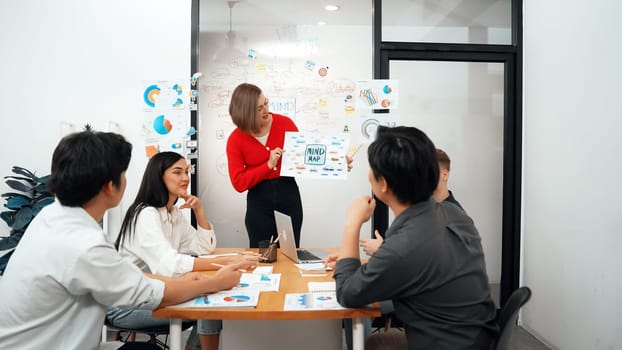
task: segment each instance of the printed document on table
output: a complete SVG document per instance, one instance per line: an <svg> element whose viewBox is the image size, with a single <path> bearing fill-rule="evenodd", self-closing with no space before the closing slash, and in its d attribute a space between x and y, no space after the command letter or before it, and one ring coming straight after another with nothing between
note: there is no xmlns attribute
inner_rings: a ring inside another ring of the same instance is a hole
<svg viewBox="0 0 622 350"><path fill-rule="evenodd" d="M318 263L313 263L293 264L301 270L312 271L326 271L327 269L322 261Z"/></svg>
<svg viewBox="0 0 622 350"><path fill-rule="evenodd" d="M308 291L311 292L335 292L336 290L336 285L335 281L331 281L327 282L308 282Z"/></svg>
<svg viewBox="0 0 622 350"><path fill-rule="evenodd" d="M235 287L231 290L237 291L249 290L268 291L278 291L280 285L281 275L280 273L272 274L263 274L247 273L243 273L240 279L239 285Z"/></svg>
<svg viewBox="0 0 622 350"><path fill-rule="evenodd" d="M177 305L169 306L172 308L219 308L223 307L226 308L233 307L237 308L242 307L256 307L259 298L260 290L250 290L238 291L230 290L209 294L207 294Z"/></svg>
<svg viewBox="0 0 622 350"><path fill-rule="evenodd" d="M297 293L290 293L286 294L284 305L284 311L305 310L315 310L338 309L346 309L337 302L336 293L332 292Z"/></svg>

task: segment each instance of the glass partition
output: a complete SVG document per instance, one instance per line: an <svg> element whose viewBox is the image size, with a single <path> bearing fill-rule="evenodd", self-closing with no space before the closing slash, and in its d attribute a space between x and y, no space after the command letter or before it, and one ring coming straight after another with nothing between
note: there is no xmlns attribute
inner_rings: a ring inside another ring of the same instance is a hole
<svg viewBox="0 0 622 350"><path fill-rule="evenodd" d="M504 63L428 61L393 61L389 62L391 79L399 80L400 93L399 124L418 127L430 137L437 148L444 149L451 161L449 188L465 210L473 219L482 239L490 283L500 283L503 192Z"/></svg>
<svg viewBox="0 0 622 350"><path fill-rule="evenodd" d="M477 44L511 44L511 0L392 0L382 2L382 40L397 42L424 42Z"/></svg>

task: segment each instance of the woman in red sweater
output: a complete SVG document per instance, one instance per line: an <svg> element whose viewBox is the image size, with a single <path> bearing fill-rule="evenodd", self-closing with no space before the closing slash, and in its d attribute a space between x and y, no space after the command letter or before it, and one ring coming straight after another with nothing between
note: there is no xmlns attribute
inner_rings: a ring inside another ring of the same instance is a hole
<svg viewBox="0 0 622 350"><path fill-rule="evenodd" d="M286 131L298 131L297 127L291 119L286 116L270 113L268 107L268 100L263 94L260 88L252 84L244 83L236 87L232 94L229 110L233 123L237 126L228 139L226 148L229 174L233 186L239 193L248 190L245 223L251 248L257 248L259 241L268 240L277 233L273 211L277 210L291 216L296 244L299 247L303 213L301 199L297 183L293 177L280 177L282 148Z"/></svg>

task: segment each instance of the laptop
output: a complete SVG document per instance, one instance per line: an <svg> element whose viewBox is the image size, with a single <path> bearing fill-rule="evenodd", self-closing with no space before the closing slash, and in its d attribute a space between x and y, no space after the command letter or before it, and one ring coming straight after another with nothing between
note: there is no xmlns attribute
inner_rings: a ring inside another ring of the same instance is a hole
<svg viewBox="0 0 622 350"><path fill-rule="evenodd" d="M280 247L283 254L296 263L314 263L323 262L326 257L329 253L323 250L313 250L313 251L296 248L292 222L290 216L287 215L275 210L274 212L277 230L277 234L280 235L279 240Z"/></svg>

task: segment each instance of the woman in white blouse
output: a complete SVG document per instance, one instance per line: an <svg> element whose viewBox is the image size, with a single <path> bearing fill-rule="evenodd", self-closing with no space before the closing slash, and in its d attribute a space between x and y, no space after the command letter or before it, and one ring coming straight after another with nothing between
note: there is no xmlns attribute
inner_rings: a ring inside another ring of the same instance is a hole
<svg viewBox="0 0 622 350"><path fill-rule="evenodd" d="M216 238L214 231L205 214L200 199L187 193L190 179L188 174L189 166L184 157L174 152L161 152L152 157L148 163L136 198L129 208L125 216L115 245L122 255L130 258L143 272L166 276L179 276L191 271L217 270L218 266L241 262L246 264L242 268L252 268L256 266L259 256L254 254L208 258L200 258L195 256L210 254L216 247ZM168 320L151 318L151 310L126 310L112 308L107 311L108 322L115 326L127 328L144 328L168 324ZM218 348L219 334L222 327L222 321L200 320L194 328L187 342L187 349L198 348L197 334L198 333L202 350ZM192 209L199 229L192 227L181 211L186 208ZM180 197L185 202L178 207L174 205Z"/></svg>

